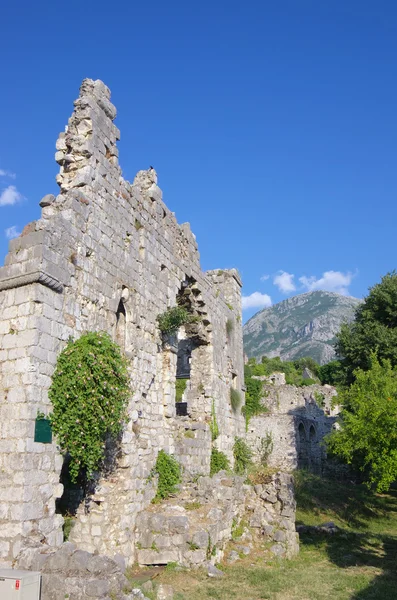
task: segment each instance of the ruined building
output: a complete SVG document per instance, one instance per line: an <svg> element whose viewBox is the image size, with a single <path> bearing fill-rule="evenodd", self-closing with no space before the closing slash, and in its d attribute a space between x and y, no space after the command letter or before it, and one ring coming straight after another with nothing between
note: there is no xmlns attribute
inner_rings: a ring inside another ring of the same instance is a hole
<svg viewBox="0 0 397 600"><path fill-rule="evenodd" d="M36 415L52 411L47 395L57 358L69 337L76 338L84 331L106 331L122 348L129 360L132 394L117 467L111 477L101 479L92 495L79 508L71 539L82 550L125 558L125 562L157 562L146 554L143 537L150 515L144 515L155 493L155 482L147 480L160 448L174 455L183 466L185 482L199 475L209 476L212 443L209 423L214 409L220 433L215 445L233 462L233 446L236 436L245 436L245 421L240 409L233 411L230 401L231 388L238 391L244 403L240 279L236 270L201 272L197 243L188 223L180 225L163 201L155 170L140 171L132 184L122 178L116 143L121 134L115 124L116 110L110 100L110 90L100 81L85 80L64 133L58 137L56 159L61 168L57 178L60 189L59 196L46 195L41 202L41 218L25 227L21 236L11 241L5 264L0 270L0 560L2 566L14 565L24 547L36 545L55 550L63 544L62 519L56 508L65 496L60 477L64 460L55 441L35 439ZM180 330L177 347L164 343L155 318L176 303L179 299L196 320ZM231 502L235 498L235 511L241 511L243 492L242 482L217 498L207 476L204 495ZM215 513L214 538L224 539L231 526L233 511L228 509L224 531L218 531L222 513ZM183 409L177 411L175 396L176 377L187 378ZM184 556L180 547L188 541L181 535L175 539L177 560ZM284 495L284 504L289 506L287 518L293 523L294 506ZM190 563L205 559L203 552ZM290 531L290 538L296 545L296 534Z"/></svg>
<svg viewBox="0 0 397 600"><path fill-rule="evenodd" d="M275 373L269 377L265 376L256 376L252 378L262 380L263 398L262 402L268 411L255 416L250 420L247 433L247 439L254 453L254 457L258 460L263 450L262 439L268 439L270 443L269 454L267 460L269 466L276 467L289 472L299 468L307 469L320 475L331 466L327 462L326 450L323 442L326 435L330 433L335 425L341 407L336 404L337 390L329 385L316 384L300 387L286 384L285 373Z"/></svg>

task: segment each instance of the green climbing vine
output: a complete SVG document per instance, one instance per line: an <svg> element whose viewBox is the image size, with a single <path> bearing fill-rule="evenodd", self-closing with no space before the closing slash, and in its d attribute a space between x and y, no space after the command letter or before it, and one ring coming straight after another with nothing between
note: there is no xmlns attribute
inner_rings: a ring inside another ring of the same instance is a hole
<svg viewBox="0 0 397 600"><path fill-rule="evenodd" d="M50 416L52 429L56 437L62 453L70 455L70 475L72 482L76 482L80 471L84 471L89 479L93 478L94 472L98 470L104 457L105 438L109 435L115 438L120 434L125 419L127 402L131 394L126 360L122 355L119 347L111 340L110 336L103 332L87 332L75 341L70 340L59 356L49 392L49 397L54 409Z"/></svg>

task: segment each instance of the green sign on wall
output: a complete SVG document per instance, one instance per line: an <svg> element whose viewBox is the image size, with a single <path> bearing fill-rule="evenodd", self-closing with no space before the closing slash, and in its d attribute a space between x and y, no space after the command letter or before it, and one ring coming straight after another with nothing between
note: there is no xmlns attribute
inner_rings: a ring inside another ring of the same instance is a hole
<svg viewBox="0 0 397 600"><path fill-rule="evenodd" d="M52 443L52 435L51 424L49 419L41 418L36 418L35 426L34 441L46 444Z"/></svg>

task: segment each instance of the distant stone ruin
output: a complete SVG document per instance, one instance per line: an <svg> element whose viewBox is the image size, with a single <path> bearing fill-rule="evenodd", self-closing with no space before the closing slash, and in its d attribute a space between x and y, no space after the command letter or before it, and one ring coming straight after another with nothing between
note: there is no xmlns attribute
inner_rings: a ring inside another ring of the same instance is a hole
<svg viewBox="0 0 397 600"><path fill-rule="evenodd" d="M316 384L300 387L286 384L285 373L274 373L269 376L252 376L263 382L263 403L267 408L268 412L257 415L250 420L247 434L248 441L254 452L255 460L260 460L262 440L267 439L271 440L271 451L267 459L269 465L287 471L292 471L298 468L304 468L321 475L327 465L326 449L323 443L325 436L330 433L335 425L340 409L336 401L337 393L335 388L329 385Z"/></svg>
<svg viewBox="0 0 397 600"><path fill-rule="evenodd" d="M233 527L245 509L252 515L253 526L274 541L275 554L288 557L297 551L297 536L294 529L295 508L291 478L280 473L254 493L238 478L221 475L209 478L211 450L214 445L232 461L235 437L245 438L243 354L241 319L241 281L236 269L201 272L197 243L188 223L180 225L164 203L154 168L139 172L132 184L124 180L118 163L116 110L111 102L109 89L100 81L84 80L67 127L57 140L56 160L61 168L57 178L61 193L46 196L41 200L42 218L25 226L21 236L11 241L4 266L0 270L0 566L20 565L52 573L60 559L71 579L70 590L65 577L64 591L83 598L85 589L101 589L105 598L110 586L94 584L95 566L82 574L79 555L88 566L95 563L84 551L117 559L120 564L164 564L172 559L191 567L221 558ZM128 417L113 472L99 478L91 490L64 488L66 463L50 433L37 437L37 415L51 413L48 392L57 358L69 338L76 338L86 331L105 331L119 344L128 359L132 393L128 410ZM188 516L181 500L154 507L151 502L156 492L156 479L150 476L160 448L173 455L183 467L182 499L197 498L205 505L208 517ZM166 343L158 327L157 316L179 303L195 318L179 331L177 343ZM66 505L76 516L68 547L63 546L62 515ZM175 396L176 378L187 379L180 408ZM241 406L233 408L230 402L232 389L240 394ZM215 415L220 434L213 442L210 427ZM85 579L76 593L76 576ZM118 571L112 562L108 569Z"/></svg>

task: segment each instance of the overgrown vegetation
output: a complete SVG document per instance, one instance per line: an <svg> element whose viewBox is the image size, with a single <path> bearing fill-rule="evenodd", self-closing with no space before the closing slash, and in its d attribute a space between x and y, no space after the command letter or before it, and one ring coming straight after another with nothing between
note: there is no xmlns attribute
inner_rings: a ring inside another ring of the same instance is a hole
<svg viewBox="0 0 397 600"><path fill-rule="evenodd" d="M252 375L259 376L270 376L272 373L279 372L285 373L286 383L290 385L301 386L313 385L318 380L309 378L305 380L302 375L303 371L307 368L317 379L319 373L320 366L310 357L301 358L294 361L284 361L279 357L270 358L263 356L260 363L256 362L255 358L250 358L246 367L246 376L252 377Z"/></svg>
<svg viewBox="0 0 397 600"><path fill-rule="evenodd" d="M234 469L236 474L240 475L244 474L252 463L252 452L245 441L241 437L236 437L235 442L233 447L234 463Z"/></svg>
<svg viewBox="0 0 397 600"><path fill-rule="evenodd" d="M250 367L245 366L245 384L246 388L245 401L245 405L243 408L247 428L251 418L256 415L263 413L268 412L268 408L260 402L264 396L263 389L263 384L260 380L252 379Z"/></svg>
<svg viewBox="0 0 397 600"><path fill-rule="evenodd" d="M369 294L356 310L356 319L352 324L343 324L337 337L336 350L343 358L324 366L321 374L323 379L339 384L338 402L344 406L340 419L340 429L332 433L328 440L328 450L344 460L361 472L368 486L372 486L379 491L386 491L397 478L397 273L393 271L382 278L380 283L370 288Z"/></svg>
<svg viewBox="0 0 397 600"><path fill-rule="evenodd" d="M171 495L177 493L177 487L181 480L181 471L180 466L176 459L168 454L164 450L160 450L158 454L155 466L153 470L153 474L158 474L158 483L157 492L154 501L158 502L169 497Z"/></svg>
<svg viewBox="0 0 397 600"><path fill-rule="evenodd" d="M397 585L396 559L397 553L397 491L381 496L370 493L365 487L347 482L343 484L298 471L296 479L298 510L298 524L306 526L317 525L332 521L341 529L333 535L311 532L300 533L300 554L291 560L278 560L265 564L264 559L266 551L265 544L256 548L246 557L242 556L236 564L228 565L226 561L220 567L227 575L219 579L209 579L205 570L162 572L156 582L172 584L177 600L304 600L395 600ZM234 536L238 532L238 522L234 522Z"/></svg>
<svg viewBox="0 0 397 600"><path fill-rule="evenodd" d="M183 398L183 395L186 389L188 379L186 378L178 378L176 379L175 390L176 390L175 399L176 402L181 402Z"/></svg>
<svg viewBox="0 0 397 600"><path fill-rule="evenodd" d="M240 392L236 389L232 387L230 389L230 401L233 412L237 412L241 404L242 400Z"/></svg>
<svg viewBox="0 0 397 600"><path fill-rule="evenodd" d="M160 331L164 334L169 335L175 334L181 326L190 323L194 321L195 319L186 309L178 305L173 307L169 308L164 312L157 316L157 320Z"/></svg>
<svg viewBox="0 0 397 600"><path fill-rule="evenodd" d="M224 453L213 447L211 451L210 472L211 476L217 473L222 470L230 471L230 465L229 461L227 457Z"/></svg>
<svg viewBox="0 0 397 600"><path fill-rule="evenodd" d="M370 288L368 296L364 300L357 308L355 314L355 320L349 324L343 324L340 332L337 336L336 351L339 356L343 357L340 364L344 384L348 385L354 381L356 369L369 370L372 364L372 355L374 351L379 360L385 359L389 360L392 367L397 366L397 272L393 271L382 277L381 282Z"/></svg>
<svg viewBox="0 0 397 600"><path fill-rule="evenodd" d="M69 468L71 481L75 483L81 470L89 480L99 468L104 457L105 442L108 435L115 439L121 433L126 414L126 407L131 394L126 360L122 355L119 348L105 332L88 332L75 341L70 340L59 356L49 392L49 398L54 409L50 416L52 428L62 453L70 456Z"/></svg>
<svg viewBox="0 0 397 600"><path fill-rule="evenodd" d="M390 486L397 478L397 368L392 368L390 362L386 359L381 365L373 352L371 367L366 371L359 369L355 371L355 382L348 388L340 391L338 401L344 406L340 420L341 428L330 435L327 440L328 450L362 472L367 484L376 488L379 492L388 490Z"/></svg>

